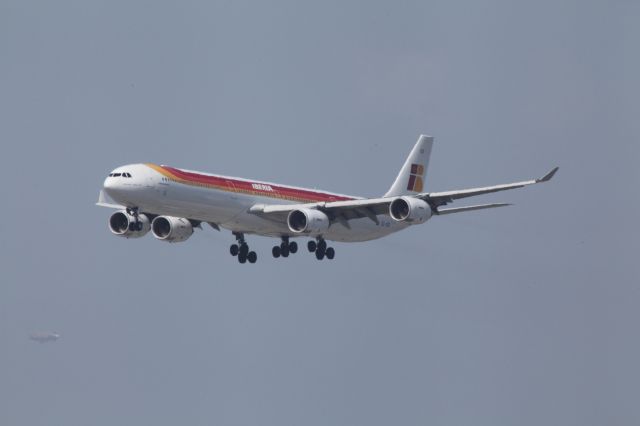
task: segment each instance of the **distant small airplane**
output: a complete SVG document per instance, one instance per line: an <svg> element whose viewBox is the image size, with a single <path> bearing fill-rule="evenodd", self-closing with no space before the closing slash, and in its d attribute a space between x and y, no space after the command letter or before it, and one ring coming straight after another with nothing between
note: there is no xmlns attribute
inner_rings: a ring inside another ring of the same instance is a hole
<svg viewBox="0 0 640 426"><path fill-rule="evenodd" d="M52 332L34 332L29 335L29 338L34 341L41 343L51 342L53 341L57 341L61 336L60 334Z"/></svg>
<svg viewBox="0 0 640 426"><path fill-rule="evenodd" d="M558 168L554 168L541 178L501 185L441 192L425 192L425 176L434 139L430 136L421 135L391 187L381 198L363 198L297 187L198 172L155 164L135 164L119 167L110 173L104 182L97 205L120 210L110 216L108 223L113 234L127 238L141 237L151 231L157 239L168 242L181 242L187 240L204 221L219 231L221 227L231 230L238 242L230 247L231 256L237 256L239 263L256 263L257 254L250 250L245 238L246 233L280 238L281 243L272 248L272 257L287 257L299 249L293 237L310 237L306 248L319 260L324 258L333 259L336 251L325 241L357 242L377 239L414 225L424 223L433 216L507 206L506 202L449 208L441 208L457 199L518 188L551 180ZM312 169L329 171L325 166L312 164ZM354 169L350 171L355 177L358 172Z"/></svg>

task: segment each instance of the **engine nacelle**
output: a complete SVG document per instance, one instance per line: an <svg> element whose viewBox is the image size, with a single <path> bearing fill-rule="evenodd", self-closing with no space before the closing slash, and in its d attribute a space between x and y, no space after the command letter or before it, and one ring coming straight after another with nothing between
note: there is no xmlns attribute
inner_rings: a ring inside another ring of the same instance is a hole
<svg viewBox="0 0 640 426"><path fill-rule="evenodd" d="M326 214L318 210L312 209L300 209L298 210L294 210L290 212L287 218L287 223L290 230L295 233L300 233L319 234L329 229L330 221Z"/></svg>
<svg viewBox="0 0 640 426"><path fill-rule="evenodd" d="M151 227L149 218L143 214L138 214L138 221L136 222L135 217L124 210L120 210L112 214L109 219L109 228L113 234L127 238L138 238L143 236L148 233Z"/></svg>
<svg viewBox="0 0 640 426"><path fill-rule="evenodd" d="M194 232L193 227L188 219L168 216L158 216L151 222L151 227L154 237L160 240L170 242L182 242L187 240Z"/></svg>
<svg viewBox="0 0 640 426"><path fill-rule="evenodd" d="M428 203L420 199L411 197L399 197L392 201L389 207L389 213L392 218L397 221L401 221L421 223L429 219L432 215L432 210Z"/></svg>

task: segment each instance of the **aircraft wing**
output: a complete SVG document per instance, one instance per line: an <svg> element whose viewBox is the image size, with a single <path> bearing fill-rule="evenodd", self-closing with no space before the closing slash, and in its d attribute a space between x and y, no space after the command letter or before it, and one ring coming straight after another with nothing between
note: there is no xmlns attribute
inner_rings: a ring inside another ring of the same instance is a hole
<svg viewBox="0 0 640 426"><path fill-rule="evenodd" d="M118 209L123 209L127 207L121 205L116 202L107 194L106 194L104 190L101 190L99 194L99 198L97 202L96 201L96 205L103 207L113 208Z"/></svg>
<svg viewBox="0 0 640 426"><path fill-rule="evenodd" d="M367 217L377 224L378 220L377 215L389 214L389 206L396 197L387 197L341 201L283 205L257 204L250 208L249 212L277 222L284 222L291 211L302 209L316 209L322 211L328 216L332 223L337 222L348 228L348 220ZM557 171L557 166L541 178L537 179L506 184L453 191L426 193L406 196L422 199L430 204L435 214L447 214L507 206L511 204L501 203L486 204L444 209L438 208L455 200L463 198L518 188L538 183L549 181Z"/></svg>
<svg viewBox="0 0 640 426"><path fill-rule="evenodd" d="M555 174L559 168L555 167L541 178L518 182L492 186L442 192L424 193L418 194L417 197L429 202L433 206L437 207L448 203L458 199L480 195L507 190L519 188L530 185L549 181Z"/></svg>

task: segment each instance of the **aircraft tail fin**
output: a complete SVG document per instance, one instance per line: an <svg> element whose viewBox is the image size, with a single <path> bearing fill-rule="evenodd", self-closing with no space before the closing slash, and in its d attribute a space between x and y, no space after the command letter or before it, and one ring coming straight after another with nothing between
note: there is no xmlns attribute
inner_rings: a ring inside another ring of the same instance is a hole
<svg viewBox="0 0 640 426"><path fill-rule="evenodd" d="M425 187L424 183L434 139L432 136L421 135L410 153L393 184L384 197L423 193Z"/></svg>

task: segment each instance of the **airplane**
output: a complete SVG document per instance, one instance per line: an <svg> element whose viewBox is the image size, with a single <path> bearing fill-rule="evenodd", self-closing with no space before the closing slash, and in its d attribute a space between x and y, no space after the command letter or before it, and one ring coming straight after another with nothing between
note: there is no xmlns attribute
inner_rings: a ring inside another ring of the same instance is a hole
<svg viewBox="0 0 640 426"><path fill-rule="evenodd" d="M230 246L230 252L241 264L257 262L257 254L249 248L245 235L258 235L279 238L281 242L272 248L273 258L285 257L297 252L299 246L292 239L299 237L308 237L307 249L319 260L335 258L335 249L327 245L327 241L360 242L381 238L414 225L422 224L434 216L508 206L508 202L445 208L449 203L464 198L523 187L551 180L559 167L554 168L541 178L499 185L441 192L425 192L425 177L434 140L431 136L421 134L389 190L380 198L366 198L254 180L206 173L149 163L133 164L116 167L105 180L96 205L118 209L109 217L108 224L112 234L126 238L139 238L150 232L159 240L174 243L186 241L204 222L219 231L223 228L231 231L237 241Z"/></svg>
<svg viewBox="0 0 640 426"><path fill-rule="evenodd" d="M57 341L61 336L60 334L52 332L34 332L29 335L30 339L39 343L45 343L55 341Z"/></svg>

